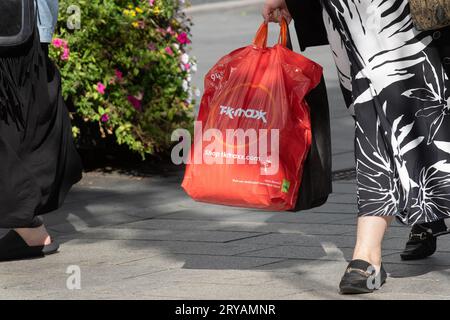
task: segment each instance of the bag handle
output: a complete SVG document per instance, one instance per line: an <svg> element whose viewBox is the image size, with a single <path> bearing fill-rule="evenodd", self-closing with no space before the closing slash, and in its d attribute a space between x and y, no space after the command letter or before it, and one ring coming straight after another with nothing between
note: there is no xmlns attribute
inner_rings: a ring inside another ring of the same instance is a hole
<svg viewBox="0 0 450 320"><path fill-rule="evenodd" d="M255 46L259 48L266 48L267 46L268 32L268 24L267 22L263 22L259 28L254 39L253 44ZM288 25L286 19L282 17L279 24L280 26L280 34L278 40L278 44L280 44L285 47L287 47L289 34Z"/></svg>

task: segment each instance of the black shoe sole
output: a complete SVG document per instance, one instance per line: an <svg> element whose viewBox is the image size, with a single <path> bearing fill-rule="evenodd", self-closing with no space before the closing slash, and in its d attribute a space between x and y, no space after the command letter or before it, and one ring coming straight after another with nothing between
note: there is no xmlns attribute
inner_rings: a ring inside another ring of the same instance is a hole
<svg viewBox="0 0 450 320"><path fill-rule="evenodd" d="M431 256L435 253L435 251L433 252L428 254L420 255L401 254L400 255L402 261L406 261L421 260L425 259Z"/></svg>
<svg viewBox="0 0 450 320"><path fill-rule="evenodd" d="M425 259L433 255L436 251L437 247L436 246L432 246L434 247L430 250L426 252L421 252L420 254L416 254L412 253L413 254L403 252L403 253L400 254L401 260L405 261L420 260Z"/></svg>
<svg viewBox="0 0 450 320"><path fill-rule="evenodd" d="M340 286L340 291L338 292L342 295L363 294L373 293L375 291L365 288L363 288L350 285L346 285L344 286Z"/></svg>
<svg viewBox="0 0 450 320"><path fill-rule="evenodd" d="M57 253L59 249L59 244L54 241L50 245L36 246L28 246L26 242L12 229L7 235L0 239L1 243L0 250L0 262L6 262L24 260L36 259L45 257L45 256Z"/></svg>
<svg viewBox="0 0 450 320"><path fill-rule="evenodd" d="M340 285L339 287L340 291L338 292L342 295L353 294L365 294L372 293L382 287L386 282L386 280L381 283L381 284L379 288L370 289L365 286L361 285L362 284L357 285L349 283L350 284Z"/></svg>
<svg viewBox="0 0 450 320"><path fill-rule="evenodd" d="M46 256L55 254L59 252L59 247L60 247L58 243L54 241L48 245L45 245L42 251L45 257Z"/></svg>
<svg viewBox="0 0 450 320"><path fill-rule="evenodd" d="M59 253L59 250L53 250L55 251L50 251L45 253L33 254L22 255L18 256L14 256L3 258L0 259L0 263L5 262L14 262L31 260L35 260L45 258L45 257Z"/></svg>

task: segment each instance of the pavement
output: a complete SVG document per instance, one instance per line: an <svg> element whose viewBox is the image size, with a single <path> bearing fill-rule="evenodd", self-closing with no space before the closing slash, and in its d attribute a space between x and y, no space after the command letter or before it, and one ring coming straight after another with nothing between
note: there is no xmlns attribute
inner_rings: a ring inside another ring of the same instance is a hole
<svg viewBox="0 0 450 320"><path fill-rule="evenodd" d="M384 263L390 277L383 289L371 295L357 296L339 296L337 285L351 255L355 240L356 207L355 198L355 181L350 177L341 176L333 182L334 192L323 207L297 213L271 212L203 204L195 202L186 196L180 186L182 168L144 177L133 177L119 174L87 173L79 184L74 187L62 209L45 217L46 223L55 239L62 243L60 253L43 259L4 263L0 263L0 299L356 299L450 299L450 237L443 237L439 240L437 253L429 259L415 262L401 262L399 256L408 234L408 228L395 224L389 229L384 242ZM201 88L202 76L219 57L234 49L250 42L261 20L257 5L252 7L193 12L193 53L198 59L198 73L192 80ZM346 110L339 91L337 77L328 47L310 49L304 54L324 65L331 103L334 170L353 169L353 120ZM275 39L277 31L275 25L271 29L271 42Z"/></svg>

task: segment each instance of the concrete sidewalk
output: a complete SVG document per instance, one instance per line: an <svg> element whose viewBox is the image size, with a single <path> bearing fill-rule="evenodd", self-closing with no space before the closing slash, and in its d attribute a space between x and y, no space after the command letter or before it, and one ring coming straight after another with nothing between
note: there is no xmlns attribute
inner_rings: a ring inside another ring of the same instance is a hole
<svg viewBox="0 0 450 320"><path fill-rule="evenodd" d="M334 182L334 191L327 204L319 208L299 213L266 212L196 203L186 196L180 186L182 171L172 171L163 175L139 178L115 174L89 173L74 189L62 210L46 217L46 222L55 238L62 242L61 253L42 259L0 264L0 298L7 299L82 299L311 299L450 299L450 236L439 239L439 252L425 261L402 263L399 257L409 230L396 224L388 232L384 245L384 261L390 276L386 285L376 294L361 296L338 296L337 285L351 255L355 235L356 209L354 180L338 180ZM194 14L194 53L199 59L199 71L194 81L201 86L201 76L221 56L235 48L249 43L260 22L258 8ZM338 89L337 78L328 48L313 49L305 54L324 64L332 106L334 170L344 169L353 167L353 121L346 111ZM81 270L81 290L68 290L67 282L71 265ZM277 33L272 27L272 38Z"/></svg>
<svg viewBox="0 0 450 320"><path fill-rule="evenodd" d="M390 278L382 290L372 295L343 297L337 294L337 284L351 254L355 231L355 181L335 181L335 191L328 203L320 208L300 213L265 212L197 203L187 198L179 186L181 175L176 173L164 177L132 178L126 176L96 174L90 173L72 192L64 208L45 219L52 233L62 244L61 253L42 259L0 264L0 298L77 299L331 299L403 299L450 298L448 270L450 265L450 238L442 238L439 244L439 252L432 258L418 262L403 263L398 258L409 230L399 226L393 226L387 235L384 245L384 259ZM69 275L65 273L71 265L81 269L81 290L68 290L66 284Z"/></svg>

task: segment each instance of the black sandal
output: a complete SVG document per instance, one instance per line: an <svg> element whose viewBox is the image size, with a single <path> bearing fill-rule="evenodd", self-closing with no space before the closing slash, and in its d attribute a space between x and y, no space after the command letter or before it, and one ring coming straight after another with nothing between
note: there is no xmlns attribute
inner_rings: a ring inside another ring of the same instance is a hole
<svg viewBox="0 0 450 320"><path fill-rule="evenodd" d="M379 274L375 275L375 268L369 263L365 261L361 260L352 260L349 264L341 281L339 286L341 294L358 294L371 293L381 287L385 283L387 278L387 274L382 264Z"/></svg>
<svg viewBox="0 0 450 320"><path fill-rule="evenodd" d="M39 258L48 255L53 254L58 252L59 246L54 240L50 245L34 246L29 246L17 232L11 229L4 237L0 239L0 261L24 260L25 259Z"/></svg>

